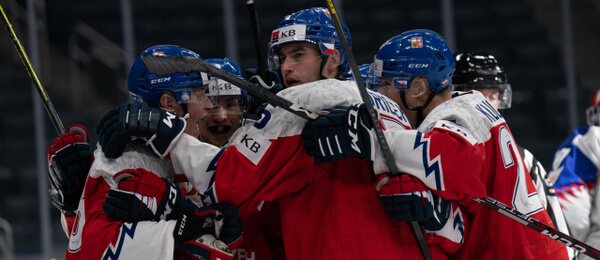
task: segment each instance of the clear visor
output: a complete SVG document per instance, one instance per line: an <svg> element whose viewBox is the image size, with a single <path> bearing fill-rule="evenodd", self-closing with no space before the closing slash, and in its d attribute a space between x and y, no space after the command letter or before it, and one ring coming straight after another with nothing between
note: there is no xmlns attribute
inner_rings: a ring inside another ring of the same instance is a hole
<svg viewBox="0 0 600 260"><path fill-rule="evenodd" d="M240 88L226 81L219 78L212 78L214 79L211 83L207 89L206 95L210 100L213 105L212 109L211 114L242 114L244 109L242 106L242 92Z"/></svg>
<svg viewBox="0 0 600 260"><path fill-rule="evenodd" d="M383 69L384 65L384 61L377 58L375 58L373 64L371 64L368 73L367 81L371 89L376 89L380 87L383 83L382 78L389 79L386 84L390 84L400 91L407 91L413 76L412 73L401 72L386 70Z"/></svg>
<svg viewBox="0 0 600 260"><path fill-rule="evenodd" d="M512 89L510 84L496 84L484 85L462 84L450 84L452 85L448 88L452 91L468 91L473 89L478 90L483 93L486 98L491 103L498 102L498 109L510 109L512 102ZM498 90L497 92L486 90Z"/></svg>
<svg viewBox="0 0 600 260"><path fill-rule="evenodd" d="M209 99L213 105L210 115L239 115L243 114L244 110L242 103L242 96L210 96Z"/></svg>
<svg viewBox="0 0 600 260"><path fill-rule="evenodd" d="M210 88L210 87L216 84L215 78L209 77L205 72L200 73L202 85L198 84L200 81L189 82L184 84L180 84L174 85L168 91L172 92L179 104L189 104L190 100L193 90L199 88L206 87L207 92Z"/></svg>
<svg viewBox="0 0 600 260"><path fill-rule="evenodd" d="M329 38L312 35L311 37L307 37L307 26L298 24L284 27L274 30L272 33L271 41L268 47L268 64L271 70L279 71L284 62L287 64L295 64L307 62L321 57L321 55L332 55L335 49L335 41ZM292 50L287 56L283 57L280 56L280 47L292 43L309 43L317 45L320 51L319 55L307 55L301 51L297 50Z"/></svg>
<svg viewBox="0 0 600 260"><path fill-rule="evenodd" d="M370 89L375 91L384 84L389 84L394 86L397 90L402 91L407 91L410 84L412 75L407 73L389 72L383 71L382 76L373 75L372 73L367 73L367 87ZM381 78L389 79L384 82Z"/></svg>
<svg viewBox="0 0 600 260"><path fill-rule="evenodd" d="M600 106L592 106L587 109L586 108L587 121L588 125L592 126L593 125L600 125Z"/></svg>

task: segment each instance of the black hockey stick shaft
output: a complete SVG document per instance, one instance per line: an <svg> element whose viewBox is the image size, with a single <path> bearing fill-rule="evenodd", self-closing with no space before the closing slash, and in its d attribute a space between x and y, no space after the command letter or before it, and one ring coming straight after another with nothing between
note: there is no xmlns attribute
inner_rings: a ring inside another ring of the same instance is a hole
<svg viewBox="0 0 600 260"><path fill-rule="evenodd" d="M548 237L574 249L579 252L595 259L600 259L600 251L597 249L559 231L554 228L524 214L490 197L484 199L474 198L470 198L473 200L512 219L535 230Z"/></svg>
<svg viewBox="0 0 600 260"><path fill-rule="evenodd" d="M160 56L144 55L142 60L150 72L160 76L179 73L194 72L204 72L216 77L220 78L245 90L251 94L268 102L274 105L279 106L284 109L303 118L311 120L317 119L318 115L270 92L259 86L242 79L226 71L220 69L200 59L186 56Z"/></svg>
<svg viewBox="0 0 600 260"><path fill-rule="evenodd" d="M396 166L395 161L378 120L378 114L373 105L369 96L363 80L361 76L350 46L346 36L341 25L341 21L332 0L325 0L325 3L328 8L344 52L347 58L358 87L362 100L365 104L370 116L371 123L375 131L380 145L383 152L386 163L392 175L398 175L400 172ZM419 224L415 221L409 223L415 235L424 259L430 260L431 256Z"/></svg>
<svg viewBox="0 0 600 260"><path fill-rule="evenodd" d="M260 30L257 11L256 9L256 5L254 0L248 0L246 4L248 8L251 24L254 40L255 50L257 58L258 64L258 71L260 76L263 80L267 80L267 72L266 57L263 55L261 39L260 38Z"/></svg>
<svg viewBox="0 0 600 260"><path fill-rule="evenodd" d="M25 66L27 71L37 88L38 92L42 99L46 110L51 119L52 122L59 135L66 133L65 128L60 119L48 95L42 85L29 60L27 55L18 38L5 12L0 4L0 11L2 14L6 29L7 29L12 39L12 41L18 52L22 62Z"/></svg>

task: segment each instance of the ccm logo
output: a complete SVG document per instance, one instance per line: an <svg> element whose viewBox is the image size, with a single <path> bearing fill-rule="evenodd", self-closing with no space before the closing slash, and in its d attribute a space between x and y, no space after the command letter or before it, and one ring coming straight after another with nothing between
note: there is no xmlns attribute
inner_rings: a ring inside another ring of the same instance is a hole
<svg viewBox="0 0 600 260"><path fill-rule="evenodd" d="M167 77L163 78L155 79L151 80L151 82L149 83L154 84L161 83L170 81L171 79L171 77Z"/></svg>
<svg viewBox="0 0 600 260"><path fill-rule="evenodd" d="M411 64L408 64L408 68L418 68L416 69L423 68L428 68L429 66L429 64L427 63L415 63Z"/></svg>

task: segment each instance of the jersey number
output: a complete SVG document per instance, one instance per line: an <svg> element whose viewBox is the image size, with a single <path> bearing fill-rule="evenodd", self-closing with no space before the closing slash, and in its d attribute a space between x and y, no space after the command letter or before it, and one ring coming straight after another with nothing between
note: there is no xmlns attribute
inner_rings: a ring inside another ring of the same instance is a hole
<svg viewBox="0 0 600 260"><path fill-rule="evenodd" d="M540 200L536 191L528 192L528 180L526 177L526 172L523 160L519 154L518 148L509 130L505 126L501 126L499 130L499 144L505 169L516 166L518 173L516 177L514 190L513 191L512 206L517 210L527 215L531 215L543 209ZM515 154L517 158L513 158L513 154Z"/></svg>

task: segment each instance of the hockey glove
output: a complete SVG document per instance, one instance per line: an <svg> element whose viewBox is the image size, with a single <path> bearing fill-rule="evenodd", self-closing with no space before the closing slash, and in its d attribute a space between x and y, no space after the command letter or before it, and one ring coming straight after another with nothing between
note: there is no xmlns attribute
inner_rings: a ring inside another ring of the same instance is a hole
<svg viewBox="0 0 600 260"><path fill-rule="evenodd" d="M424 228L430 231L438 231L442 229L446 224L449 218L452 211L451 201L442 198L434 193L432 193L432 197L434 205L433 206L433 216L427 220L419 222Z"/></svg>
<svg viewBox="0 0 600 260"><path fill-rule="evenodd" d="M147 145L151 146L154 152L162 158L168 154L174 141L182 134L185 128L185 120L170 112L160 110L149 106L145 104L136 103L132 104L127 103L113 109L106 113L100 120L96 128L102 150L107 158L116 158L122 155L124 149L132 137L139 137L147 140Z"/></svg>
<svg viewBox="0 0 600 260"><path fill-rule="evenodd" d="M277 72L271 70L267 71L267 78L263 79L259 74L258 69L254 68L245 70L245 74L249 82L256 84L272 93L276 94L284 88L281 83L279 75ZM268 103L260 98L250 94L251 101L248 110L249 114L260 118L263 110Z"/></svg>
<svg viewBox="0 0 600 260"><path fill-rule="evenodd" d="M177 218L181 210L185 207L184 203L187 203L183 197L178 185L158 176L151 172L140 168L138 169L126 169L114 175L113 178L118 184L118 189L111 189L109 190L102 209L111 216L124 221L133 222L148 220L172 220Z"/></svg>
<svg viewBox="0 0 600 260"><path fill-rule="evenodd" d="M388 212L391 218L400 221L410 222L417 221L424 221L433 217L433 210L434 204L431 191L420 181L414 177L407 174L404 174L390 178L387 174L382 174L376 182L376 188L380 194L380 200L384 207Z"/></svg>
<svg viewBox="0 0 600 260"><path fill-rule="evenodd" d="M77 209L79 202L92 160L92 154L89 143L89 135L87 129L80 125L70 125L68 133L63 134L50 145L47 156L49 173L49 192L50 198L53 204L67 215L74 215L73 211Z"/></svg>
<svg viewBox="0 0 600 260"><path fill-rule="evenodd" d="M240 244L242 240L242 221L237 209L231 205L223 204L217 204L200 208L196 207L190 201L182 211L177 221L173 234L177 248L201 259L233 259L233 252Z"/></svg>
<svg viewBox="0 0 600 260"><path fill-rule="evenodd" d="M366 106L363 104L348 107L337 107L329 111L327 115L321 116L314 121L308 123L305 127L302 132L305 147L308 155L313 156L316 163L325 163L332 162L353 156L355 155L362 159L372 160L372 152L375 139L375 134L372 130L372 126Z"/></svg>

